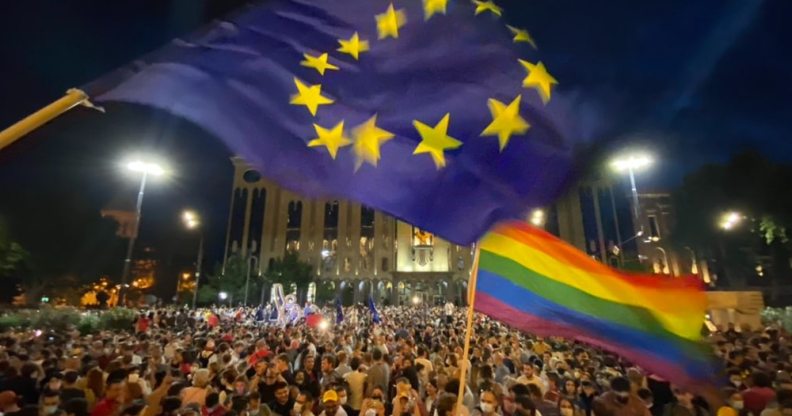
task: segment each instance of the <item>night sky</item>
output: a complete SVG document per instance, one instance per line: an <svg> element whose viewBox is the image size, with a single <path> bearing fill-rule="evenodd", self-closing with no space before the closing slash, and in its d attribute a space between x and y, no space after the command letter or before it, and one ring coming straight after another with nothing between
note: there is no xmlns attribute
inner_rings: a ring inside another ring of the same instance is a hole
<svg viewBox="0 0 792 416"><path fill-rule="evenodd" d="M613 141L612 149L637 144L653 150L659 162L639 180L652 188L674 186L686 173L708 162L722 161L742 149L755 149L774 159L792 161L792 29L785 27L792 12L792 2L781 0L684 0L644 1L501 0L508 22L528 29L537 40L544 61L569 95L574 95L580 106L580 117L591 121L601 139ZM231 184L230 153L215 139L193 126L162 113L132 106L110 105L106 116L84 109L73 110L0 154L0 212L11 226L14 236L33 251L50 253L64 246L73 247L69 268L77 273L115 272L122 264L117 245L97 218L99 209L112 201L134 199L136 180L121 173L119 163L129 151L154 150L167 158L176 174L164 182L151 184L145 200L141 243L155 248L163 260L178 268L188 264L198 241L178 224L179 211L188 206L204 213L212 261L221 257ZM83 85L178 36L184 35L247 2L239 0L29 0L22 2L4 2L0 17L0 129L59 97L67 88Z"/></svg>

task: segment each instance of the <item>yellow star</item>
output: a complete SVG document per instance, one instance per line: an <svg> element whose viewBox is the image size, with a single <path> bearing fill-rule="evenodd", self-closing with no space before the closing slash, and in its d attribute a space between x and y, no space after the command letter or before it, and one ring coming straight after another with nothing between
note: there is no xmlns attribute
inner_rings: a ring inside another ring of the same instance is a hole
<svg viewBox="0 0 792 416"><path fill-rule="evenodd" d="M436 13L446 14L446 9L448 0L423 0L423 3L425 15L425 20L428 20Z"/></svg>
<svg viewBox="0 0 792 416"><path fill-rule="evenodd" d="M380 157L380 148L382 144L394 137L394 134L376 126L377 115L373 115L370 119L356 127L352 131L352 135L354 139L353 150L356 156L356 170L365 162L370 164L376 166Z"/></svg>
<svg viewBox="0 0 792 416"><path fill-rule="evenodd" d="M508 143L512 135L519 135L523 134L529 129L530 125L519 114L521 95L519 95L507 106L501 102L492 98L488 100L488 106L493 120L482 133L481 136L498 136L500 152L504 149Z"/></svg>
<svg viewBox="0 0 792 416"><path fill-rule="evenodd" d="M351 144L352 142L348 137L344 135L344 122L343 120L331 129L325 129L317 124L313 124L318 137L312 140L308 144L309 147L325 146L333 159L336 158L338 149Z"/></svg>
<svg viewBox="0 0 792 416"><path fill-rule="evenodd" d="M306 53L304 56L305 60L304 60L299 63L303 66L316 69L323 76L326 70L338 70L338 67L332 64L328 63L328 54L324 53L319 56L312 56Z"/></svg>
<svg viewBox="0 0 792 416"><path fill-rule="evenodd" d="M340 52L346 53L350 55L357 60L359 59L359 54L369 50L369 42L366 40L360 40L359 36L357 32L355 32L352 37L348 40L339 39L338 41L341 47L337 49Z"/></svg>
<svg viewBox="0 0 792 416"><path fill-rule="evenodd" d="M523 42L529 43L534 49L537 49L537 45L532 37L526 30L507 25L507 28L511 31L514 36L513 41L514 43Z"/></svg>
<svg viewBox="0 0 792 416"><path fill-rule="evenodd" d="M291 96L290 104L297 105L305 105L308 109L311 115L315 116L319 105L331 104L335 101L321 95L321 86L320 84L308 86L304 84L298 79L295 76L294 81L299 93Z"/></svg>
<svg viewBox="0 0 792 416"><path fill-rule="evenodd" d="M531 87L536 88L544 104L548 102L551 96L551 86L558 84L557 80L550 75L541 61L534 64L524 60L519 60L528 73L522 84L526 88Z"/></svg>
<svg viewBox="0 0 792 416"><path fill-rule="evenodd" d="M416 128L422 139L412 154L429 153L438 169L443 168L446 164L444 154L445 149L454 149L461 146L462 142L452 137L447 135L448 126L449 124L450 115L448 112L438 123L435 127L431 127L419 121L415 120L413 122L414 127Z"/></svg>
<svg viewBox="0 0 792 416"><path fill-rule="evenodd" d="M406 15L403 9L395 10L392 2L386 11L386 12L375 16L377 24L378 36L379 39L383 39L389 37L398 38L398 29L406 23Z"/></svg>
<svg viewBox="0 0 792 416"><path fill-rule="evenodd" d="M473 0L474 4L476 5L475 14L476 15L480 14L486 11L489 11L494 14L498 16L502 16L502 8L498 6L491 0L482 1L478 0Z"/></svg>

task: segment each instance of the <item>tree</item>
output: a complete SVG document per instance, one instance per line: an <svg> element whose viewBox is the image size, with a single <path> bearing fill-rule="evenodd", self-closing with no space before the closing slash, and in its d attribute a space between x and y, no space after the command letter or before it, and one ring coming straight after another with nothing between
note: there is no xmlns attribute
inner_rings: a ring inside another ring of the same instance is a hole
<svg viewBox="0 0 792 416"><path fill-rule="evenodd" d="M15 275L25 264L29 258L29 254L19 243L12 241L4 221L0 218L0 278L5 278Z"/></svg>
<svg viewBox="0 0 792 416"><path fill-rule="evenodd" d="M216 265L214 273L209 276L207 283L202 285L199 290L198 297L200 302L205 304L219 302L219 294L224 291L229 298L225 301L231 304L235 304L243 302L244 296L245 284L247 277L247 265L246 258L238 255L233 255L227 259L224 271L221 265ZM249 291L249 299L257 299L256 294L257 281L251 275Z"/></svg>
<svg viewBox="0 0 792 416"><path fill-rule="evenodd" d="M721 278L725 277L731 285L741 286L747 277L755 275L759 257L770 258L770 275L767 280L775 281L789 276L789 252L792 247L787 235L792 226L792 196L787 189L792 179L792 166L774 163L755 152L745 152L734 156L727 164L707 165L685 177L682 185L674 193L674 197L677 219L673 234L673 243L681 249L688 247L715 261L716 269ZM727 231L718 228L718 218L728 211L737 211L746 217L739 226Z"/></svg>
<svg viewBox="0 0 792 416"><path fill-rule="evenodd" d="M264 275L270 283L281 283L287 292L289 288L293 283L297 288L297 297L299 302L304 302L309 284L313 281L313 265L300 259L297 253L291 252L287 252L283 258L275 259L272 265Z"/></svg>

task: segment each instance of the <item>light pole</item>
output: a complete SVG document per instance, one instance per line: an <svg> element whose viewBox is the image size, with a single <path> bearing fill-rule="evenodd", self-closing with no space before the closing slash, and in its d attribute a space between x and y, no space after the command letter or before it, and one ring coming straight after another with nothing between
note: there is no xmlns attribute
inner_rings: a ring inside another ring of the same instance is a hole
<svg viewBox="0 0 792 416"><path fill-rule="evenodd" d="M247 265L245 285L244 296L244 304L243 302L244 307L247 307L250 276L251 268L251 260L254 265L253 268L257 266L258 262L258 258L254 255L250 254L247 260ZM250 253L251 253L256 251L257 245L254 240L251 245Z"/></svg>
<svg viewBox="0 0 792 416"><path fill-rule="evenodd" d="M195 280L192 304L192 309L196 308L198 289L199 291L199 283L201 274L201 270L204 242L204 233L200 230L200 235L198 251L196 262ZM182 218L185 225L188 229L198 229L201 225L199 216L192 211L184 211Z"/></svg>
<svg viewBox="0 0 792 416"><path fill-rule="evenodd" d="M620 156L612 160L610 164L611 168L617 172L627 172L630 180L631 190L633 202L633 214L635 219L639 220L639 205L637 189L635 178L635 172L651 165L653 161L647 154L637 153L633 153Z"/></svg>
<svg viewBox="0 0 792 416"><path fill-rule="evenodd" d="M127 281L131 266L131 261L136 240L138 234L141 217L142 204L146 185L149 175L157 177L165 175L165 169L155 162L136 159L128 162L125 167L130 171L140 173L141 177L137 199L136 203L135 220L132 234L129 240L121 278L121 286L119 290L118 302L117 305L123 305L125 300Z"/></svg>

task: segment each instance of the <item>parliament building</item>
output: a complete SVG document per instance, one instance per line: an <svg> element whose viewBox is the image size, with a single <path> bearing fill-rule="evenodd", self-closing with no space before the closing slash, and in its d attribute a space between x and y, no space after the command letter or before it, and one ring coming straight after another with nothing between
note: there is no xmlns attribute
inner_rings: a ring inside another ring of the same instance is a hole
<svg viewBox="0 0 792 416"><path fill-rule="evenodd" d="M257 257L257 275L261 276L274 261L288 252L297 252L302 260L312 264L316 274L316 281L327 284L347 301L364 302L370 295L380 304L403 304L420 299L424 304L437 304L449 301L464 305L473 258L473 247L456 245L412 225L356 202L343 200L306 198L284 189L263 177L240 158L236 157L232 159L234 166L234 176L227 230L224 263L232 255ZM550 231L601 261L617 264L629 249L629 241L619 248L634 232L630 218L629 198L605 182L576 186L550 207L538 207L528 214L527 220ZM309 301L315 295L316 285L312 284L308 291Z"/></svg>

